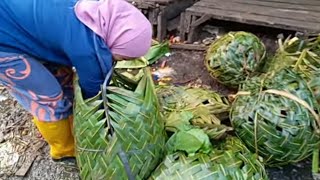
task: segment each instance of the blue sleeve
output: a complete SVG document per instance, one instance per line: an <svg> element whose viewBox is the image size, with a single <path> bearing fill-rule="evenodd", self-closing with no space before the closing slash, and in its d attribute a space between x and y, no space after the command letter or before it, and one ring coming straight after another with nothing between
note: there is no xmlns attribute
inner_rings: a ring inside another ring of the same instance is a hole
<svg viewBox="0 0 320 180"><path fill-rule="evenodd" d="M89 56L86 57L75 57L73 58L78 58L78 60L85 59L92 59L90 60L84 61L80 61L76 63L73 63L74 66L79 77L79 82L82 89L83 94L85 98L89 98L94 96L98 93L100 89L100 85L104 82L104 77L101 71L99 64Z"/></svg>
<svg viewBox="0 0 320 180"><path fill-rule="evenodd" d="M51 0L47 1L39 0L0 0L0 51L13 51L13 49L46 61L75 67L79 78L80 85L86 98L94 96L100 91L100 87L103 82L106 75L111 68L112 64L112 54L101 38L79 21L74 12L73 7L78 0Z"/></svg>
<svg viewBox="0 0 320 180"><path fill-rule="evenodd" d="M94 50L92 54L87 54L76 56L71 57L71 61L76 70L79 77L79 82L85 97L88 98L95 96L100 90L105 78L107 74L110 70L112 66L112 55L110 51L106 46L103 41L94 34L93 37Z"/></svg>

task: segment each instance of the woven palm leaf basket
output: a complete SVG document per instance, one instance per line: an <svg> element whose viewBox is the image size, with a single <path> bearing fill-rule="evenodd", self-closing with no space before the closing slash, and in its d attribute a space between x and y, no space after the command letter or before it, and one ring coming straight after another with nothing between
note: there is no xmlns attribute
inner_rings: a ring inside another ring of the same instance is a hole
<svg viewBox="0 0 320 180"><path fill-rule="evenodd" d="M279 71L280 69L289 67L290 68L297 72L307 81L308 85L312 90L315 97L320 105L320 81L319 77L320 73L320 34L316 37L300 38L295 37L293 38L287 38L284 42L280 39L278 44L280 46L275 56L266 66L269 71Z"/></svg>
<svg viewBox="0 0 320 180"><path fill-rule="evenodd" d="M193 126L203 130L204 133L208 135L211 140L217 140L226 138L227 132L233 131L233 128L226 125L226 121L230 110L230 106L228 100L217 93L213 91L201 88L190 87L186 87L180 86L181 87L169 86L158 86L156 89L157 95L162 109L162 113L165 121L165 128L167 132L176 132L188 130Z"/></svg>
<svg viewBox="0 0 320 180"><path fill-rule="evenodd" d="M101 92L94 97L89 99L84 99L76 77L74 83L75 91L74 122L74 132L76 147L76 156L81 178L86 180L91 179L115 179L119 180L126 179L146 179L158 165L164 156L165 134L164 129L164 125L159 112L159 105L151 75L148 69L144 69L144 75L137 84L132 84L120 77L116 72L109 73L103 86ZM110 76L113 76L109 87L106 86Z"/></svg>
<svg viewBox="0 0 320 180"><path fill-rule="evenodd" d="M250 150L256 153L264 158L264 163L269 166L280 166L298 162L308 157L312 154L313 150L319 147L320 140L319 129L320 122L317 104L311 90L308 88L307 84L299 74L291 69L285 68L277 72L273 72L249 79L242 85L231 108L230 118L233 126L237 134Z"/></svg>
<svg viewBox="0 0 320 180"><path fill-rule="evenodd" d="M267 180L268 178L263 164L259 161L257 156L249 151L243 143L237 137L228 137L227 139L216 146L209 154L197 153L193 156L186 156L186 154L180 151L173 154L168 155L165 159L153 173L149 180Z"/></svg>
<svg viewBox="0 0 320 180"><path fill-rule="evenodd" d="M247 76L251 76L257 73L263 65L266 52L265 46L258 37L251 33L245 32L231 32L214 41L208 49L205 60L205 65L208 71L214 79L218 80L221 83L229 87L236 88L245 80Z"/></svg>

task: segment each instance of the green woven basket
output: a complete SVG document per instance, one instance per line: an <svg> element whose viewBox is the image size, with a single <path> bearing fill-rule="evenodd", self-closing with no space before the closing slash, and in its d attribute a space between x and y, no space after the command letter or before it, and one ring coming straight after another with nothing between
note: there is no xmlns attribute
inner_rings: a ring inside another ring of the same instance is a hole
<svg viewBox="0 0 320 180"><path fill-rule="evenodd" d="M320 71L320 34L316 37L302 38L293 37L295 38L288 38L283 42L279 39L279 48L276 54L272 60L267 63L265 69L268 69L268 71L277 71L283 68L291 68L296 71L307 81L310 88L312 89L318 104L320 104L320 77L319 79Z"/></svg>
<svg viewBox="0 0 320 180"><path fill-rule="evenodd" d="M74 126L74 134L76 142L76 156L81 178L86 180L91 179L114 179L118 180L125 179L145 179L151 174L163 157L165 139L164 124L159 112L159 106L151 74L148 69L144 69L144 75L137 85L129 84L114 73L112 81L112 85L103 90L96 96L92 98L84 100L82 96L81 89L76 78L74 85L75 89ZM107 81L103 84L106 85Z"/></svg>
<svg viewBox="0 0 320 180"><path fill-rule="evenodd" d="M230 137L224 142L223 142L209 154L203 154L199 153L193 156L187 157L183 152L179 152L167 156L150 178L150 180L221 180L233 180L231 179L240 180L261 180L268 179L263 164L259 161L257 156L251 153L240 140L234 137Z"/></svg>
<svg viewBox="0 0 320 180"><path fill-rule="evenodd" d="M246 77L251 75L257 72L263 65L266 52L265 46L258 37L253 34L246 32L230 32L214 42L212 44L209 48L205 60L205 64L212 77L216 79L221 83L230 87L238 87L238 85L246 79Z"/></svg>
<svg viewBox="0 0 320 180"><path fill-rule="evenodd" d="M208 135L210 139L217 140L225 137L228 132L234 130L226 125L225 125L228 118L230 107L228 100L224 97L213 91L201 88L187 87L179 86L181 87L169 86L158 86L156 90L159 101L162 108L161 112L162 112L165 118L165 126L166 130L172 132L176 132L180 130L184 130L188 129L193 126L197 127L201 129Z"/></svg>
<svg viewBox="0 0 320 180"><path fill-rule="evenodd" d="M311 155L313 150L319 146L320 142L319 130L320 120L318 114L317 104L311 91L308 87L306 82L295 72L290 69L283 69L279 71L252 78L245 82L241 87L232 106L230 117L233 126L238 136L243 140L250 150L257 153L264 158L264 162L268 165L273 166L283 165L300 161Z"/></svg>

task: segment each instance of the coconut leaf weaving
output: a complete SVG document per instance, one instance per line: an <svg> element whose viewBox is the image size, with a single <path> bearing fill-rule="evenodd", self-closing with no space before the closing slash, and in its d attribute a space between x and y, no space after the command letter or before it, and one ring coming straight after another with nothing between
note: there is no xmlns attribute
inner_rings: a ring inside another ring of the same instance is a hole
<svg viewBox="0 0 320 180"><path fill-rule="evenodd" d="M156 41L152 40L152 45L147 54L142 57L128 61L129 60L123 61L118 61L115 67L115 70L119 76L123 79L128 83L138 83L141 78L142 78L144 74L142 68L146 67L154 63L167 53L169 52L169 44L168 42L160 43Z"/></svg>
<svg viewBox="0 0 320 180"><path fill-rule="evenodd" d="M80 175L82 179L146 179L156 167L163 156L165 141L165 137L163 121L160 115L158 101L149 70L144 69L144 75L141 79L138 84L126 84L126 81L115 75L111 85L107 89L105 100L101 100L104 93L100 93L96 96L92 98L84 100L81 93L81 89L76 79L74 85L75 85L74 132L76 142L77 160L80 171ZM105 109L103 108L105 101Z"/></svg>
<svg viewBox="0 0 320 180"><path fill-rule="evenodd" d="M161 43L154 41L153 41L151 47L147 53L147 54L142 57L133 60L127 61L119 61L116 66L115 68L120 69L128 69L126 68L132 69L143 68L154 63L167 53L169 52L169 43L167 42Z"/></svg>
<svg viewBox="0 0 320 180"><path fill-rule="evenodd" d="M223 97L217 93L209 90L198 88L185 87L165 86L159 86L156 90L162 108L162 112L165 118L165 126L167 131L176 132L179 130L187 130L189 131L191 127L196 127L201 129L212 139L219 139L225 136L227 132L233 129L222 123L222 121L226 121L228 117L230 107L229 103L226 98Z"/></svg>
<svg viewBox="0 0 320 180"><path fill-rule="evenodd" d="M289 67L300 73L301 76L307 81L309 86L313 91L318 103L320 103L320 77L319 79L320 71L320 36L316 37L312 37L305 39L295 37L293 38L288 38L283 42L279 39L279 48L275 56L272 61L267 64L269 71L276 71L282 69L280 68L285 68Z"/></svg>
<svg viewBox="0 0 320 180"><path fill-rule="evenodd" d="M225 35L219 39L212 43L207 52L205 60L205 64L207 68L211 75L221 83L228 86L233 87L238 87L239 84L246 79L246 77L253 74L258 71L258 69L262 68L264 62L263 61L266 52L264 44L260 41L258 37L250 33L244 32L232 32Z"/></svg>
<svg viewBox="0 0 320 180"><path fill-rule="evenodd" d="M268 179L263 165L259 161L257 156L253 154L244 146L240 140L234 137L230 137L219 145L209 154L203 154L199 153L193 156L187 156L180 152L174 154L168 155L165 159L159 166L150 178L152 180L168 180L166 179L175 180L198 179L205 180L220 179L227 180L259 180Z"/></svg>
<svg viewBox="0 0 320 180"><path fill-rule="evenodd" d="M313 149L319 146L319 119L317 105L311 91L302 77L291 69L285 68L279 71L270 73L249 79L241 87L232 106L230 117L233 126L238 136L243 140L250 150L257 153L264 158L265 163L271 166L287 164L300 161L307 157L312 153Z"/></svg>

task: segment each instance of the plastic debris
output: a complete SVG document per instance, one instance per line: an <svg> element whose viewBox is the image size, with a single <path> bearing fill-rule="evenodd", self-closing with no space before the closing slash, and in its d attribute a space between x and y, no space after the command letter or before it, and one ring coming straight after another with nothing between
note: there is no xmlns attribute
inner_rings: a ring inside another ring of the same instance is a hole
<svg viewBox="0 0 320 180"><path fill-rule="evenodd" d="M153 72L152 73L153 77L154 75L155 80L161 80L163 78L168 77L172 77L175 73L176 75L176 73L174 69L170 67L163 67L165 68L160 68Z"/></svg>

